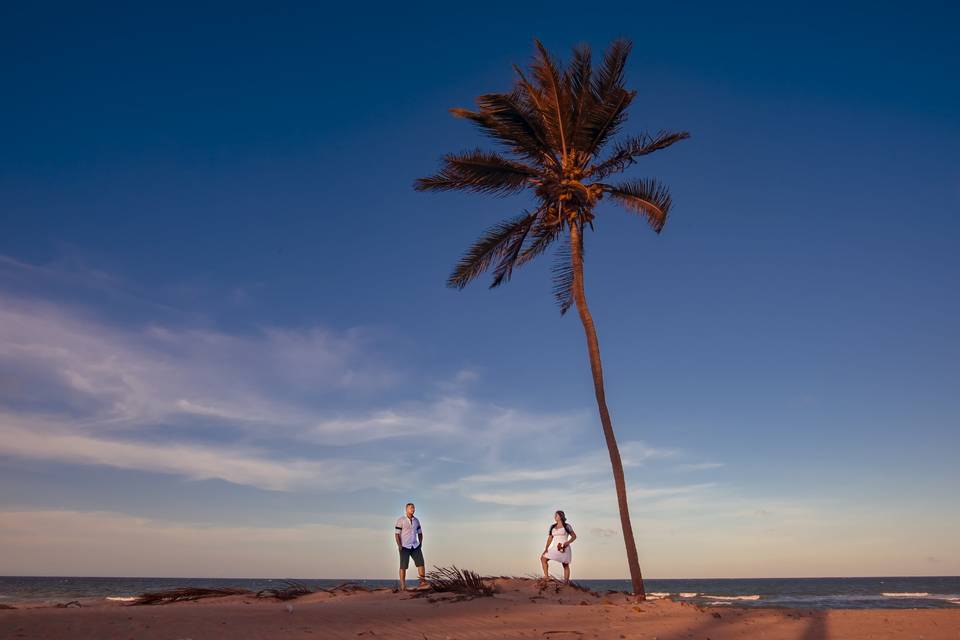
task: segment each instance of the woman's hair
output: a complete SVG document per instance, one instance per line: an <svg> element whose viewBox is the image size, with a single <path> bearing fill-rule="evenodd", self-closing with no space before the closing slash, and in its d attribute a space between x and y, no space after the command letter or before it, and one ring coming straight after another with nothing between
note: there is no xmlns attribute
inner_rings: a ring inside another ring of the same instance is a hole
<svg viewBox="0 0 960 640"><path fill-rule="evenodd" d="M559 515L562 524L567 533L572 533L572 529L567 523L565 513L561 510L557 510L554 515ZM548 535L552 535L553 530L556 526L555 522L550 525L548 531Z"/></svg>

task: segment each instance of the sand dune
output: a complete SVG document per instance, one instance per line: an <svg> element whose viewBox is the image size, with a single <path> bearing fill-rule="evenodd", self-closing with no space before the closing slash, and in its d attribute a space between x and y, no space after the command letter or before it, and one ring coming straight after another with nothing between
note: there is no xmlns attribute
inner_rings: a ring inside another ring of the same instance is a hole
<svg viewBox="0 0 960 640"><path fill-rule="evenodd" d="M456 595L385 590L350 593L314 593L289 602L236 596L155 606L129 606L121 602L102 600L82 601L82 608L58 608L48 605L31 605L12 610L0 610L0 638L100 640L111 638L176 640L289 638L471 640L511 638L687 640L757 638L780 640L920 638L931 640L960 638L960 609L808 611L727 607L717 610L661 599L637 604L624 594L601 595L556 584L544 589L531 579L497 579L494 597L466 599Z"/></svg>

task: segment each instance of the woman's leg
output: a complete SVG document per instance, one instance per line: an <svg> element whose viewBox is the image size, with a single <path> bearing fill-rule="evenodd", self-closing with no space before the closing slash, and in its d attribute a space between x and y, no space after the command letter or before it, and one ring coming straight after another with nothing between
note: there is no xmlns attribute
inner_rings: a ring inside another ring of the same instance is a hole
<svg viewBox="0 0 960 640"><path fill-rule="evenodd" d="M570 567L569 563L563 563L564 579L565 584L570 582Z"/></svg>
<svg viewBox="0 0 960 640"><path fill-rule="evenodd" d="M542 567L543 573L544 578L549 578L548 561L546 557L541 554L540 559Z"/></svg>

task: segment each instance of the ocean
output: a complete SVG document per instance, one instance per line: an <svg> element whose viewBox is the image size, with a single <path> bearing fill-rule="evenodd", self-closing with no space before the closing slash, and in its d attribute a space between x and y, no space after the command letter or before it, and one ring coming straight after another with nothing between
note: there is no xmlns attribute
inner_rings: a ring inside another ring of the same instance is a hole
<svg viewBox="0 0 960 640"><path fill-rule="evenodd" d="M883 608L887 609L948 608L960 606L960 577L876 577L868 578L700 579L650 579L645 582L650 597L667 597L711 607L735 606L844 609ZM83 598L128 599L145 592L182 587L239 587L256 591L281 585L282 579L242 578L135 578L113 577L32 577L0 576L0 603L13 604L20 602L63 602ZM395 586L394 580L302 579L296 581L311 587L331 587L344 582L353 582L373 588ZM628 580L582 580L577 583L596 591L625 591L631 588Z"/></svg>

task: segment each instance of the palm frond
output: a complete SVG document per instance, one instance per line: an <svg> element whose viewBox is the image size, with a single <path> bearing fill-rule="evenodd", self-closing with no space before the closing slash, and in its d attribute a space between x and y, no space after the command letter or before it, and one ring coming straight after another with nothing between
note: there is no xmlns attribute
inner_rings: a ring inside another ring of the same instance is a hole
<svg viewBox="0 0 960 640"><path fill-rule="evenodd" d="M291 580L283 580L283 587L276 587L259 590L254 596L258 598L274 598L280 600L290 600L313 593L312 589L302 583Z"/></svg>
<svg viewBox="0 0 960 640"><path fill-rule="evenodd" d="M371 588L356 582L347 581L328 588L318 587L317 591L329 593L336 595L340 593L344 593L349 594L359 592L369 592L373 590Z"/></svg>
<svg viewBox="0 0 960 640"><path fill-rule="evenodd" d="M451 592L465 594L472 596L491 596L495 593L493 586L484 581L480 575L469 570L460 570L456 566L448 567L435 567L425 575L425 579L434 592Z"/></svg>
<svg viewBox="0 0 960 640"><path fill-rule="evenodd" d="M552 269L552 292L556 302L560 308L561 315L565 314L574 303L573 291L574 277L574 270L572 258L572 248L570 238L566 236L554 255L554 263ZM579 233L580 255L583 256L583 233Z"/></svg>
<svg viewBox="0 0 960 640"><path fill-rule="evenodd" d="M559 148L562 157L566 157L568 149L567 132L570 125L569 117L571 113L569 96L565 89L557 63L539 40L535 40L538 54L531 66L531 70L540 90L539 94L544 101L543 108L549 112L544 122L552 133L555 148Z"/></svg>
<svg viewBox="0 0 960 640"><path fill-rule="evenodd" d="M414 186L417 191L432 191L463 190L504 195L518 192L528 185L529 179L537 175L537 171L533 168L518 162L509 160L494 152L486 152L478 149L457 154L448 154L442 159L445 165L436 175L416 180Z"/></svg>
<svg viewBox="0 0 960 640"><path fill-rule="evenodd" d="M490 288L495 288L512 277L512 272L515 267L519 256L537 216L536 212L533 214L528 214L528 218L523 226L514 233L504 247L494 271L494 276Z"/></svg>
<svg viewBox="0 0 960 640"><path fill-rule="evenodd" d="M583 151L590 156L595 156L603 148L610 138L617 134L627 119L627 110L636 95L636 91L628 91L624 89L613 91L613 95L608 100L595 102L588 115L584 128L584 133L586 141Z"/></svg>
<svg viewBox="0 0 960 640"><path fill-rule="evenodd" d="M191 587L183 587L153 592L146 592L138 596L126 606L153 605L158 605L176 602L201 600L205 598L224 597L234 595L253 595L252 591L240 588L213 588Z"/></svg>
<svg viewBox="0 0 960 640"><path fill-rule="evenodd" d="M497 224L486 231L477 242L472 245L458 263L446 282L449 287L462 289L471 281L488 269L493 261L502 256L510 247L510 241L517 235L525 235L536 219L534 214L525 213L512 219Z"/></svg>
<svg viewBox="0 0 960 640"><path fill-rule="evenodd" d="M615 91L622 89L626 62L632 48L632 44L629 40L622 38L612 41L604 55L604 59L594 76L593 87L594 93L599 101L607 101Z"/></svg>
<svg viewBox="0 0 960 640"><path fill-rule="evenodd" d="M514 69L517 75L515 92L518 97L518 102L524 105L528 117L536 121L544 136L545 141L549 146L553 160L552 166L559 168L560 163L556 160L558 153L562 154L563 147L556 121L555 109L552 102L545 93L545 88L529 80L523 70L515 64Z"/></svg>
<svg viewBox="0 0 960 640"><path fill-rule="evenodd" d="M539 116L526 101L522 91L516 90L509 94L501 93L484 94L476 99L480 110L477 112L464 109L451 109L453 115L468 119L477 124L485 134L509 148L515 153L544 166L556 165L557 161L549 140L549 134Z"/></svg>
<svg viewBox="0 0 960 640"><path fill-rule="evenodd" d="M605 53L603 61L593 75L591 84L593 97L593 103L585 123L583 151L589 155L595 155L620 128L626 119L626 111L637 92L623 89L624 70L632 45L627 39L617 39L610 45Z"/></svg>
<svg viewBox="0 0 960 640"><path fill-rule="evenodd" d="M598 164L588 174L595 179L601 179L612 174L622 172L626 167L635 162L637 158L665 148L679 141L690 137L688 132L673 132L661 131L654 135L643 134L626 138L617 144L609 158Z"/></svg>
<svg viewBox="0 0 960 640"><path fill-rule="evenodd" d="M574 48L572 58L565 76L565 83L571 98L571 124L570 129L571 145L578 150L582 150L586 145L587 141L583 125L593 103L593 96L591 84L592 72L591 49L586 45L580 45Z"/></svg>
<svg viewBox="0 0 960 640"><path fill-rule="evenodd" d="M615 186L605 185L605 192L629 210L645 215L651 227L658 233L663 229L672 201L667 187L653 179L643 179L622 183Z"/></svg>
<svg viewBox="0 0 960 640"><path fill-rule="evenodd" d="M532 228L532 239L517 258L515 266L519 267L531 261L545 251L557 238L562 228L559 224L544 223L542 219Z"/></svg>

